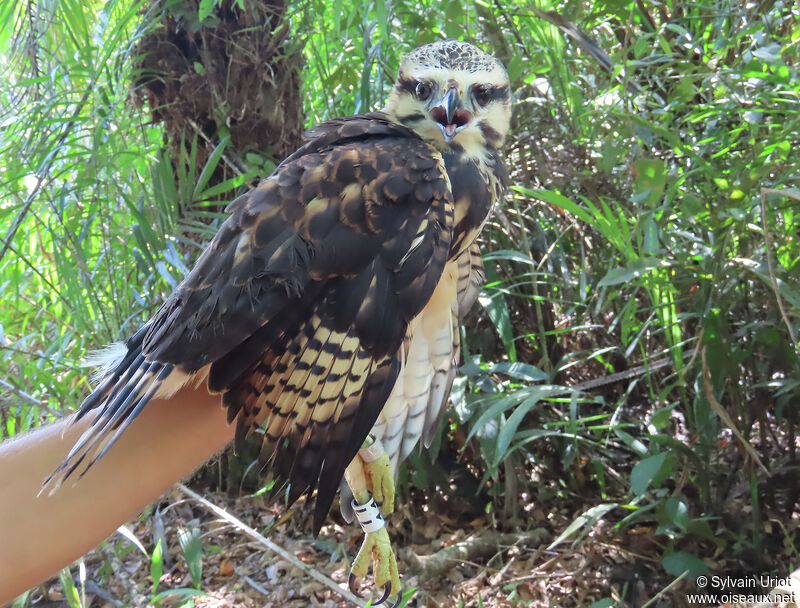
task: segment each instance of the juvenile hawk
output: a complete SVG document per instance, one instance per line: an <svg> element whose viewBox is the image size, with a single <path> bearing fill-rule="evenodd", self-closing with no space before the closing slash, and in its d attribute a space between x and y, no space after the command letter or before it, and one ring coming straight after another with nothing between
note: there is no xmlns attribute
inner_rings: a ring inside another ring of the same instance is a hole
<svg viewBox="0 0 800 608"><path fill-rule="evenodd" d="M316 489L314 532L319 532L345 472L358 506L372 494L383 499L383 513L393 510L393 476L421 437L428 446L444 409L459 358L459 320L474 302L483 277L480 253L474 241L492 207L506 190L506 174L499 152L510 123L510 84L501 62L468 43L449 40L419 47L405 58L384 111L328 121L308 131L306 142L258 186L229 204L230 214L193 269L148 323L126 341L125 349L78 411L79 418L96 409L95 420L54 475L58 482L83 464L83 472L104 455L151 399L169 397L185 384L205 382L210 391L222 394L230 422L236 420L236 441L242 441L257 428L263 429L261 456L281 483L289 484L289 501ZM375 559L376 583L399 597L399 578L386 531L372 527L354 564L354 575L365 576L371 552Z"/></svg>

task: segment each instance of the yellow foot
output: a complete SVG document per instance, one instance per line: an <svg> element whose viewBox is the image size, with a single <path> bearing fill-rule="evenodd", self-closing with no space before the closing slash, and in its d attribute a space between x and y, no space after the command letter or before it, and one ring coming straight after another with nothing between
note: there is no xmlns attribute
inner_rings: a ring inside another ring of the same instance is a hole
<svg viewBox="0 0 800 608"><path fill-rule="evenodd" d="M372 603L373 606L381 605L389 596L396 596L395 606L400 605L401 595L401 586L397 564L390 540L377 504L372 498L366 504L358 505L354 499L353 504L356 515L365 531L366 535L359 551L353 563L349 577L349 586L354 595L361 597L355 587L356 580L367 575L370 563L373 562L373 574L376 587L383 587L383 594L380 599Z"/></svg>
<svg viewBox="0 0 800 608"><path fill-rule="evenodd" d="M356 517L365 533L365 538L351 568L349 579L349 586L354 595L361 597L355 587L356 579L366 577L371 562L373 562L373 575L376 587L383 587L383 595L373 606L380 605L390 597L397 597L393 608L400 605L402 593L397 563L385 525L384 515L392 513L394 509L395 486L389 458L378 441L368 438L361 450L346 471L346 478L355 498L352 504Z"/></svg>
<svg viewBox="0 0 800 608"><path fill-rule="evenodd" d="M394 510L395 486L389 457L378 440L366 448L362 448L359 452L363 465L367 488L378 505L383 515L390 515Z"/></svg>

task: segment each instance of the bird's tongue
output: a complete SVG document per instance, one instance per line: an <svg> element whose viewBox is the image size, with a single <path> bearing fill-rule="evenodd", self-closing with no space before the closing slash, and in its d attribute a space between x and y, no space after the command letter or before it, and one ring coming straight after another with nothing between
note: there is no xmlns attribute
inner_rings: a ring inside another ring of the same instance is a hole
<svg viewBox="0 0 800 608"><path fill-rule="evenodd" d="M448 137L452 137L457 129L457 125L455 124L447 124L444 129L446 134Z"/></svg>

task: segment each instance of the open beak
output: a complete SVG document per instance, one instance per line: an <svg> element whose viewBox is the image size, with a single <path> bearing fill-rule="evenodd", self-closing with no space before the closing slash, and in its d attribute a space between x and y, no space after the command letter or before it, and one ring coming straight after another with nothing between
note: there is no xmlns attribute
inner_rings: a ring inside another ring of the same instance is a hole
<svg viewBox="0 0 800 608"><path fill-rule="evenodd" d="M450 88L443 97L439 105L433 108L430 114L432 119L438 123L446 143L450 143L453 139L458 131L462 129L471 119L471 113L466 110L460 108L461 102L456 88Z"/></svg>

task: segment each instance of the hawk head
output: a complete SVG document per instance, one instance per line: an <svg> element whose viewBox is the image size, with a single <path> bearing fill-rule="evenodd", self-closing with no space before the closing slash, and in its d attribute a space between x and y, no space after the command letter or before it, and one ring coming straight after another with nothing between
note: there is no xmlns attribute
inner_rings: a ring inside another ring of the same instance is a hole
<svg viewBox="0 0 800 608"><path fill-rule="evenodd" d="M500 61L468 43L454 40L446 40L429 44L413 50L402 61L397 78L384 111L396 120L415 131L420 137L444 151L450 148L460 148L468 151L484 147L501 148L509 126L511 109L509 76Z"/></svg>

